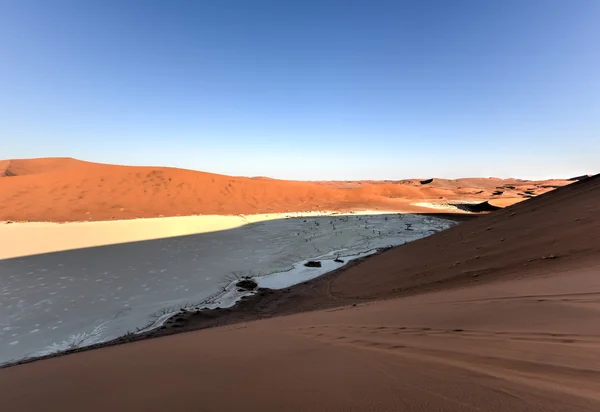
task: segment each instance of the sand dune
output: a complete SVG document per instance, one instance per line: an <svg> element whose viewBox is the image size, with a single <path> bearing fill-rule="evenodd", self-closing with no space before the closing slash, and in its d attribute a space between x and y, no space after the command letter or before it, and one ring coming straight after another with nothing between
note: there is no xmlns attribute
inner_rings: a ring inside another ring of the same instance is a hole
<svg viewBox="0 0 600 412"><path fill-rule="evenodd" d="M94 411L117 410L144 411L182 410L229 411L298 411L317 410L340 411L574 411L587 412L600 410L600 279L600 177L594 177L460 225L439 234L388 251L297 287L255 296L231 311L213 311L213 325L229 326L80 353L0 370L3 410ZM202 314L180 319L173 329L185 329L187 323L202 327ZM234 323L313 309L320 310L252 322Z"/></svg>
<svg viewBox="0 0 600 412"><path fill-rule="evenodd" d="M570 181L553 181L551 188L546 182L528 182L515 180L485 179L435 179L427 185L421 185L418 179L384 182L307 182L279 180L261 177L256 178L234 177L182 169L159 167L140 167L99 164L68 158L6 160L0 163L0 220L25 221L91 221L205 214L221 215L330 210L389 210L407 212L433 212L437 210L413 205L416 200L429 200L440 202L472 200L484 201L501 197L519 201L569 183ZM505 191L500 197L492 193L499 188Z"/></svg>
<svg viewBox="0 0 600 412"><path fill-rule="evenodd" d="M339 294L364 297L387 296L417 288L435 288L445 283L456 282L462 283L479 282L515 273L521 276L528 271L536 271L597 259L600 247L600 175L584 182L572 185L463 224L435 236L420 240L389 252L369 262L371 272L385 273L385 276L374 278L364 276L365 266L352 269L332 285L332 291Z"/></svg>

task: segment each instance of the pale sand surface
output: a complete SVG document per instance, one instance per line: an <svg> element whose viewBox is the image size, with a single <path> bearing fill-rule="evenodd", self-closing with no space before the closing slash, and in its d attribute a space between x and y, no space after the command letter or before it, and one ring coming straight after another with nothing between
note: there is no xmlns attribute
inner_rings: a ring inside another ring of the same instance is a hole
<svg viewBox="0 0 600 412"><path fill-rule="evenodd" d="M214 411L420 411L591 412L600 410L600 302L600 284L597 266L538 278L483 285L466 289L370 303L243 324L140 342L42 361L0 371L2 409L9 412L34 411L187 411L191 410Z"/></svg>
<svg viewBox="0 0 600 412"><path fill-rule="evenodd" d="M178 217L109 221L87 222L70 222L61 224L49 222L18 222L0 225L0 240L4 246L0 252L0 259L12 258L30 255L75 249L173 237L230 229L242 226L247 222L240 216L216 216L200 216Z"/></svg>
<svg viewBox="0 0 600 412"><path fill-rule="evenodd" d="M9 224L0 221L0 260L37 254L100 246L167 238L206 233L237 228L247 224L287 218L344 215L344 213L333 211L310 211L306 212L241 215L210 215L119 220L84 222L55 223L51 222L16 222ZM370 215L397 214L397 212L363 210L352 212L352 215Z"/></svg>

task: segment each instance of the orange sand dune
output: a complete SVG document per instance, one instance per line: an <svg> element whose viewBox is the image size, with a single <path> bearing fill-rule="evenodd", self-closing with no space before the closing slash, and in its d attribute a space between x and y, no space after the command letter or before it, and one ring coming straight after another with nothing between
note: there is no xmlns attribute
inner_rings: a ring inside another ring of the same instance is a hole
<svg viewBox="0 0 600 412"><path fill-rule="evenodd" d="M11 161L9 168L17 175L0 179L0 219L62 221L124 219L142 217L170 216L200 214L241 214L270 212L361 207L366 203L348 193L305 182L289 182L233 177L201 172L171 168L117 166L82 162L71 159L36 159L20 161Z"/></svg>
<svg viewBox="0 0 600 412"><path fill-rule="evenodd" d="M410 203L419 200L432 200L442 202L453 200L487 200L498 197L514 199L511 203L553 189L542 187L545 182L523 182L512 179L504 181L497 179L461 179L455 180L435 179L429 185L421 185L417 179L392 182L313 182L287 181L260 177L256 178L236 177L173 168L120 166L86 162L69 158L44 158L40 159L6 160L0 162L0 220L61 221L90 221L166 216L179 216L199 214L242 214L321 210L381 209L411 212L429 212L427 208L414 206ZM493 194L494 188L513 185L500 195ZM552 181L554 186L572 183L568 181Z"/></svg>
<svg viewBox="0 0 600 412"><path fill-rule="evenodd" d="M170 324L174 331L220 324L224 327L110 347L26 364L0 370L1 404L5 411L190 411L385 411L588 412L600 410L600 216L600 175L459 225L447 231L380 254L339 271L289 289L256 295L232 309L189 314ZM318 309L285 317L272 316Z"/></svg>

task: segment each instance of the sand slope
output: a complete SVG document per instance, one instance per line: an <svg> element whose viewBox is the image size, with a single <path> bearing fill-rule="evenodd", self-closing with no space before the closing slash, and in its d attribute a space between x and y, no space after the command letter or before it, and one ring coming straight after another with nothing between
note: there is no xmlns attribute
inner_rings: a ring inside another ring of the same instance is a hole
<svg viewBox="0 0 600 412"><path fill-rule="evenodd" d="M4 411L98 411L117 410L140 411L282 411L474 411L593 412L600 407L600 382L598 309L597 296L581 296L581 284L599 290L598 278L592 273L579 273L572 278L579 286L565 289L565 281L554 286L555 277L532 282L515 281L493 287L479 287L461 291L428 295L227 327L103 349L0 370L1 399Z"/></svg>
<svg viewBox="0 0 600 412"><path fill-rule="evenodd" d="M388 411L600 411L600 236L600 177L596 177L466 223L448 231L387 252L342 271L299 287L314 292L305 298L322 301L329 309L150 340L56 358L0 370L2 410L77 411L129 410L134 411L192 410L215 411ZM336 299L359 304L333 308ZM376 297L393 297L387 300L367 300ZM286 290L280 297L285 306Z"/></svg>
<svg viewBox="0 0 600 412"><path fill-rule="evenodd" d="M416 200L431 200L442 203L452 200L481 200L502 199L502 207L572 182L555 180L551 183L493 179L462 179L454 180L434 179L430 184L421 185L418 179L388 182L304 182L259 178L234 177L175 168L119 166L86 162L69 158L0 160L0 220L59 221L92 221L203 214L247 214L320 210L378 209L410 212L428 212L432 209L412 205Z"/></svg>
<svg viewBox="0 0 600 412"><path fill-rule="evenodd" d="M478 282L504 275L585 262L589 259L598 259L600 251L600 176L584 181L460 225L435 236L425 238L389 252L374 260L366 264L348 271L333 284L332 291L337 294L360 297L388 296L407 291L418 286L435 288L449 282ZM365 276L368 272L386 274L383 276Z"/></svg>

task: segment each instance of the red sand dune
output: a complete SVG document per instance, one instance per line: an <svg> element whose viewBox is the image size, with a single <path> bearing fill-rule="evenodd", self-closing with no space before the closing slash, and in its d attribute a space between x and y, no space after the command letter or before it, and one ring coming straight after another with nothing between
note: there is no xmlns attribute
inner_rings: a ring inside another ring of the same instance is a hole
<svg viewBox="0 0 600 412"><path fill-rule="evenodd" d="M96 411L119 410L138 411L191 410L214 411L381 411L592 412L600 409L600 175L456 226L449 230L394 249L296 287L255 296L232 309L190 315L177 322L177 330L218 324L227 326L73 354L0 370L1 404L5 411ZM319 309L282 318L274 315Z"/></svg>
<svg viewBox="0 0 600 412"><path fill-rule="evenodd" d="M531 189L535 195L553 188L543 188L544 182L523 182L515 180L483 179L459 179L455 180L435 179L428 185L420 185L419 180L410 180L387 182L314 182L286 181L260 177L256 178L234 177L175 168L122 166L93 163L67 158L45 158L0 161L0 220L63 221L103 220L202 214L240 214L322 210L378 209L421 212L432 211L425 208L412 206L411 202L422 200L446 201L465 198L485 200L501 197L506 205L525 199L524 190ZM502 196L492 195L495 188L513 184L514 189L504 189ZM552 181L555 186L572 183L568 181Z"/></svg>

